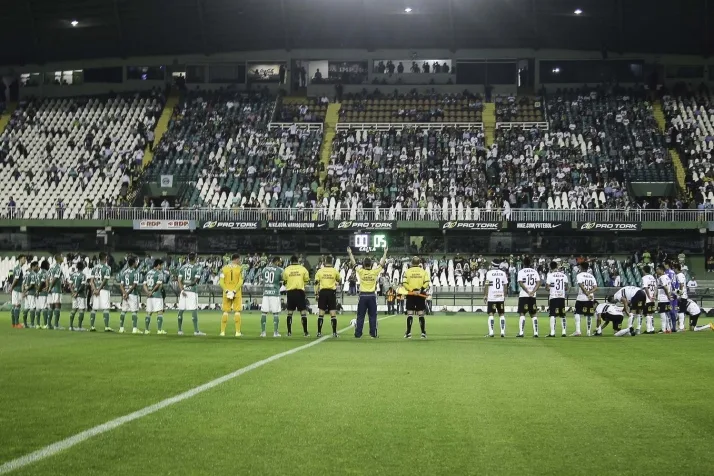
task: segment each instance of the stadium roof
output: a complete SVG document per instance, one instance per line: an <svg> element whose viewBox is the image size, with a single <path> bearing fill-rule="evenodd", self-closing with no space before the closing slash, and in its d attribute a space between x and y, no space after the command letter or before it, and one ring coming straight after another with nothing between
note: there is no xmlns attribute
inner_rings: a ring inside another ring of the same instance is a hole
<svg viewBox="0 0 714 476"><path fill-rule="evenodd" d="M709 54L713 48L714 0L665 1L661 0L26 0L6 3L0 11L1 65L25 64L76 59L200 53L208 54L228 51L318 48L399 49L448 48L550 48L652 53Z"/></svg>

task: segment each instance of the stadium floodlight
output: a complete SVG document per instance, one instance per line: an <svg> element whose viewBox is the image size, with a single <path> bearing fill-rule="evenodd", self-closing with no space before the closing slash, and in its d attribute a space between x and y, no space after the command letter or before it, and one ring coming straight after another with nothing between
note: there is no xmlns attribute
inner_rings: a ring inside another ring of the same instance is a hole
<svg viewBox="0 0 714 476"><path fill-rule="evenodd" d="M575 8L574 14L577 15L581 15L583 12L583 10L579 8L577 8L576 10Z"/></svg>
<svg viewBox="0 0 714 476"><path fill-rule="evenodd" d="M71 27L76 27L78 25L78 21L77 20L73 20L69 23L73 26Z"/></svg>
<svg viewBox="0 0 714 476"><path fill-rule="evenodd" d="M552 69L552 73L557 74L559 74L561 70L559 69L561 68L557 67Z"/></svg>
<svg viewBox="0 0 714 476"><path fill-rule="evenodd" d="M412 12L412 8L411 7L407 7L403 10L407 13L411 13Z"/></svg>

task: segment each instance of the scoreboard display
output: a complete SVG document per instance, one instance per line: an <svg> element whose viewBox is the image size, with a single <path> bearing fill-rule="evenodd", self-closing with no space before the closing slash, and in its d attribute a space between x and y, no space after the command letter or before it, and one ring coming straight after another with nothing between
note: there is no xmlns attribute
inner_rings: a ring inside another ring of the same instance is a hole
<svg viewBox="0 0 714 476"><path fill-rule="evenodd" d="M350 247L354 248L362 252L372 252L381 250L387 247L387 236L384 234L360 233L356 233L350 236Z"/></svg>

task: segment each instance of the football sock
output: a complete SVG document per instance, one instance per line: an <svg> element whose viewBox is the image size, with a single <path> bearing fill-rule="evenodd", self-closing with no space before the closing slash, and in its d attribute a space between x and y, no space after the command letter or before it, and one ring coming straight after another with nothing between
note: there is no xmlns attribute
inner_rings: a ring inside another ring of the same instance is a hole
<svg viewBox="0 0 714 476"><path fill-rule="evenodd" d="M19 321L16 323L16 308L12 307L14 308L11 308L11 320L12 326L16 326Z"/></svg>
<svg viewBox="0 0 714 476"><path fill-rule="evenodd" d="M420 317L419 315L419 321L422 335L426 333L425 328L425 318L422 314Z"/></svg>
<svg viewBox="0 0 714 476"><path fill-rule="evenodd" d="M587 334L589 335L591 334L592 324L592 316L586 316L586 320Z"/></svg>
<svg viewBox="0 0 714 476"><path fill-rule="evenodd" d="M494 335L494 318L493 316L489 316L488 320L489 334L490 336Z"/></svg>
<svg viewBox="0 0 714 476"><path fill-rule="evenodd" d="M125 318L125 314L123 311L120 315L120 325L119 323L120 328L123 328L124 326Z"/></svg>
<svg viewBox="0 0 714 476"><path fill-rule="evenodd" d="M562 335L566 335L567 329L567 324L566 317L562 317L561 319L562 327Z"/></svg>
<svg viewBox="0 0 714 476"><path fill-rule="evenodd" d="M663 332L667 330L668 328L669 317L668 317L666 313L660 313L661 323L661 329Z"/></svg>
<svg viewBox="0 0 714 476"><path fill-rule="evenodd" d="M82 311L79 312L78 323L78 327L82 329L84 317L84 312Z"/></svg>
<svg viewBox="0 0 714 476"><path fill-rule="evenodd" d="M636 328L637 330L641 330L643 320L643 316L640 314L638 315L637 316L637 324Z"/></svg>
<svg viewBox="0 0 714 476"><path fill-rule="evenodd" d="M103 312L104 327L107 328L109 327L109 322L110 316L108 311Z"/></svg>
<svg viewBox="0 0 714 476"><path fill-rule="evenodd" d="M27 327L27 324L28 312L26 309L23 313L23 321L26 327Z"/></svg>
<svg viewBox="0 0 714 476"><path fill-rule="evenodd" d="M157 327L158 331L161 331L163 328L163 316L164 315L160 314L157 317ZM105 319L106 323L106 326L108 326L108 319L109 318Z"/></svg>
<svg viewBox="0 0 714 476"><path fill-rule="evenodd" d="M580 334L581 332L581 317L579 314L575 314L574 316L575 326L575 332L576 334Z"/></svg>
<svg viewBox="0 0 714 476"><path fill-rule="evenodd" d="M519 335L523 335L524 334L525 324L525 320L526 322L525 316L521 315L520 317L519 324Z"/></svg>
<svg viewBox="0 0 714 476"><path fill-rule="evenodd" d="M409 315L408 317L407 315L407 321L406 334L410 334L413 322L413 316Z"/></svg>
<svg viewBox="0 0 714 476"><path fill-rule="evenodd" d="M225 333L226 327L227 327L228 317L228 313L226 312L225 311L222 315L220 331L221 333Z"/></svg>
<svg viewBox="0 0 714 476"><path fill-rule="evenodd" d="M630 335L630 331L629 328L627 329L622 329L619 331L615 333L615 337L620 337Z"/></svg>
<svg viewBox="0 0 714 476"><path fill-rule="evenodd" d="M133 328L137 328L138 326L138 317L137 313L132 313L132 326Z"/></svg>
<svg viewBox="0 0 714 476"><path fill-rule="evenodd" d="M183 319L183 315L184 311L179 309L177 317L178 327L178 331L182 331Z"/></svg>
<svg viewBox="0 0 714 476"><path fill-rule="evenodd" d="M33 327L37 324L35 324L36 317L36 313L33 309L32 311L30 311L31 324ZM40 326L39 319L38 319L37 325Z"/></svg>
<svg viewBox="0 0 714 476"><path fill-rule="evenodd" d="M305 314L301 314L301 321L304 333L307 334L308 332L308 326L307 317Z"/></svg>
<svg viewBox="0 0 714 476"><path fill-rule="evenodd" d="M49 311L48 309L44 309L42 312L43 316L43 321L45 326L51 326L51 323L52 325L50 318Z"/></svg>
<svg viewBox="0 0 714 476"><path fill-rule="evenodd" d="M324 317L320 316L318 318L318 333L321 334L324 321Z"/></svg>
<svg viewBox="0 0 714 476"><path fill-rule="evenodd" d="M653 332L654 330L654 320L653 316L649 315L647 316L646 317L646 326L647 332Z"/></svg>
<svg viewBox="0 0 714 476"><path fill-rule="evenodd" d="M683 313L679 313L678 316L679 326L678 324L679 329L684 330L685 326L685 314Z"/></svg>
<svg viewBox="0 0 714 476"><path fill-rule="evenodd" d="M60 318L61 316L60 309L55 309L54 314L54 327L58 327L59 325Z"/></svg>
<svg viewBox="0 0 714 476"><path fill-rule="evenodd" d="M337 318L335 317L331 317L331 325L333 334L336 334L337 332Z"/></svg>
<svg viewBox="0 0 714 476"><path fill-rule="evenodd" d="M601 326L597 326L596 332L599 334L602 333L602 326L600 325Z"/></svg>
<svg viewBox="0 0 714 476"><path fill-rule="evenodd" d="M73 310L70 314L70 325L69 323L70 328L73 328L74 326L74 321L76 313L77 312Z"/></svg>
<svg viewBox="0 0 714 476"><path fill-rule="evenodd" d="M501 334L504 335L505 335L506 329L506 320L504 315L503 315L501 316L500 317L500 322Z"/></svg>
<svg viewBox="0 0 714 476"><path fill-rule="evenodd" d="M628 326L626 327L633 327L634 323L634 316L631 312L628 317Z"/></svg>
<svg viewBox="0 0 714 476"><path fill-rule="evenodd" d="M532 323L533 327L534 335L538 335L539 331L538 324L538 318L536 317L532 317Z"/></svg>
<svg viewBox="0 0 714 476"><path fill-rule="evenodd" d="M277 333L279 330L279 319L280 321L279 315L278 313L274 313L273 316L273 321L274 333Z"/></svg>
<svg viewBox="0 0 714 476"><path fill-rule="evenodd" d="M193 310L192 313L192 321L194 329L194 332L199 332L198 321L198 315L197 310Z"/></svg>
<svg viewBox="0 0 714 476"><path fill-rule="evenodd" d="M261 332L263 332L263 334L266 330L266 319L267 321L266 314L264 313L262 314L261 315Z"/></svg>
<svg viewBox="0 0 714 476"><path fill-rule="evenodd" d="M234 315L234 320L236 334L241 332L241 322L242 324L241 316L240 312L235 312Z"/></svg>
<svg viewBox="0 0 714 476"><path fill-rule="evenodd" d="M94 311L93 310L90 314L90 327L94 327L96 318L96 312Z"/></svg>
<svg viewBox="0 0 714 476"><path fill-rule="evenodd" d="M555 335L555 328L556 320L555 316L550 316L549 321L550 319L550 330L549 334L551 335Z"/></svg>
<svg viewBox="0 0 714 476"><path fill-rule="evenodd" d="M291 334L292 324L292 314L289 314L288 313L286 322L287 326L287 330L288 334Z"/></svg>
<svg viewBox="0 0 714 476"><path fill-rule="evenodd" d="M695 326L693 330L695 332L697 332L709 330L712 328L708 325L704 325L702 326Z"/></svg>
<svg viewBox="0 0 714 476"><path fill-rule="evenodd" d="M151 319L151 316L147 315L145 318L145 330L149 330L150 323Z"/></svg>

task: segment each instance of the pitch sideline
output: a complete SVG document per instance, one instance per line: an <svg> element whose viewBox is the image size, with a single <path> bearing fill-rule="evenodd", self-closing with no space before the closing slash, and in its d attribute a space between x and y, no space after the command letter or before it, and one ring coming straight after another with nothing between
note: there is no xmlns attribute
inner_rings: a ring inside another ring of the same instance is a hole
<svg viewBox="0 0 714 476"><path fill-rule="evenodd" d="M331 338L331 336L325 336L309 343L271 356L189 390L139 410L99 425L20 457L9 461L0 465L0 474L6 474L47 458L81 443L91 438L108 432L122 425L152 414L174 404L181 402L236 378L244 374L280 359L317 345ZM353 327L349 326L338 331L340 334ZM379 322L393 316L389 315L378 319Z"/></svg>

